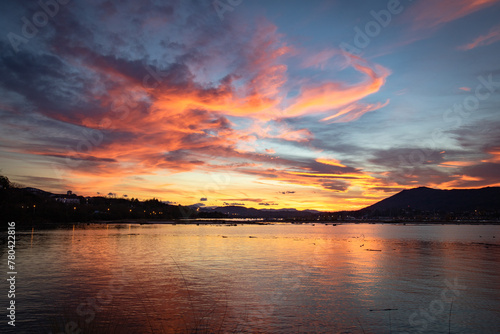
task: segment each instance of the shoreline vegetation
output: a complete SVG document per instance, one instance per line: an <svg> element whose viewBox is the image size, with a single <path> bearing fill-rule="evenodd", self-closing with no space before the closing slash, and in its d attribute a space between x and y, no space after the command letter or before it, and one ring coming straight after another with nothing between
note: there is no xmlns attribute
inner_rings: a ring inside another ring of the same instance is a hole
<svg viewBox="0 0 500 334"><path fill-rule="evenodd" d="M65 194L55 194L39 189L12 184L7 177L0 175L0 217L7 221L15 221L20 228L39 228L79 224L230 224L257 224L261 225L278 224L317 224L332 225L349 223L390 224L500 224L500 188L492 188L456 190L444 191L422 187L403 191L366 208L355 211L324 212L313 210L279 209L255 209L242 206L206 207L198 205L184 206L162 201L155 198L144 201L132 198L117 198L116 194L110 193L106 196L83 197L69 191ZM439 208L431 206L439 199Z"/></svg>

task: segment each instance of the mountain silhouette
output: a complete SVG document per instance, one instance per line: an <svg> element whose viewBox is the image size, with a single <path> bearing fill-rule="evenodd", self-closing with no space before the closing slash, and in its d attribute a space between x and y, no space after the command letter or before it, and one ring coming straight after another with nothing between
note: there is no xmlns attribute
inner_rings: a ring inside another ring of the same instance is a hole
<svg viewBox="0 0 500 334"><path fill-rule="evenodd" d="M442 190L425 187L413 188L415 189L404 190L394 195L361 210L362 212L410 209L416 210L431 211L461 212L479 210L495 211L500 210L500 187L487 187L479 189L462 189Z"/></svg>

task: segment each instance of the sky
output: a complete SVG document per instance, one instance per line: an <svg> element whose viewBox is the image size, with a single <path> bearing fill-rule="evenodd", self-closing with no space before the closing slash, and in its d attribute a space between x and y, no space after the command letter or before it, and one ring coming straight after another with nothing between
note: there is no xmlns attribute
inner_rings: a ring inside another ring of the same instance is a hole
<svg viewBox="0 0 500 334"><path fill-rule="evenodd" d="M8 0L0 3L0 74L0 173L16 183L58 193L69 191L85 196L109 195L142 199L157 198L172 204L212 206L241 205L257 208L290 208L332 211L360 209L405 189L424 186L442 189L500 187L500 0L396 0L370 1L348 0L308 1L232 0L200 1Z"/></svg>

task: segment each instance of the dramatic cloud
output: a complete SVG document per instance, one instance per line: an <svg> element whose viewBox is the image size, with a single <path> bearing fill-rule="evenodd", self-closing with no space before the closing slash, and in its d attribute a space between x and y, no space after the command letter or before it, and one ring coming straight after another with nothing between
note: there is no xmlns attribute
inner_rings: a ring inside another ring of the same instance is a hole
<svg viewBox="0 0 500 334"><path fill-rule="evenodd" d="M342 83L329 82L318 85L309 85L303 87L298 97L292 100L291 104L284 112L285 116L296 116L303 115L308 113L323 112L342 107L356 102L367 96L377 92L384 84L390 73L389 70L379 65L375 65L371 66L368 62L359 57L350 54L352 67L364 75L365 79L359 83L354 85L346 85ZM349 116L350 120L354 120L361 116L360 111L356 110L355 116ZM350 114L354 109L344 109L341 115ZM327 118L338 117L340 112Z"/></svg>
<svg viewBox="0 0 500 334"><path fill-rule="evenodd" d="M261 20L252 36L237 42L242 48L224 58L237 62L239 66L216 81L202 83L194 69L202 64L217 64L222 54L209 43L201 43L195 51L186 46L175 48L179 54L174 62L162 68L155 64L133 59L130 54L112 55L87 47L87 35L76 31L71 42L63 46L52 44L57 53L38 56L24 52L17 54L7 52L0 63L9 75L2 80L5 89L24 96L38 112L51 119L78 126L83 139L74 141L69 150L49 144L23 149L23 153L43 155L71 161L68 173L81 176L100 175L131 175L166 170L172 172L187 172L198 168L249 160L273 165L282 163L271 156L251 152L248 148L258 138L278 139L293 142L307 141L313 135L306 129L293 129L274 118L296 117L310 113L326 112L350 104L378 91L383 85L390 72L382 66L371 64L359 57L353 57L353 68L366 78L357 84L328 81L318 85L302 82L300 95L291 99L286 99L287 67L283 61L294 55L293 48L283 42L284 36L278 33L276 26ZM341 118L340 122L353 121L364 113L382 107L378 104L359 107L352 105L327 118ZM252 126L235 131L239 118L229 121L228 116L245 117L251 121ZM349 184L329 181L326 188L345 190ZM210 40L221 36L206 36L202 30L193 33L192 39L200 40L201 35ZM52 43L66 40L57 33ZM105 38L111 38L112 33L104 33ZM204 48L207 52L204 58L200 58ZM83 43L74 43L81 38Z"/></svg>
<svg viewBox="0 0 500 334"><path fill-rule="evenodd" d="M387 7L387 1L354 6L346 2L344 12L310 12L306 4L270 5L263 1L246 2L220 19L210 2L187 2L123 1L118 5L109 1L72 1L65 5L29 38L23 35L23 17L30 19L41 8L37 3L9 2L0 24L2 30L25 38L14 46L7 36L0 43L0 169L15 182L55 191L70 189L82 194L113 193L143 198L153 196L181 203L268 205L329 209L360 208L402 188L420 185L441 187L490 185L499 183L494 169L499 162L497 127L497 62L482 50L498 47L498 22L491 23L486 8L498 8L498 1L466 1L414 2L390 24L366 35L367 43L359 55L351 55L339 50L337 41L352 41L352 28L373 9ZM490 94L473 113L460 112L461 127L452 130L442 114L457 102L457 94L473 96L480 82ZM456 46L468 40L438 36L444 25L465 17L483 24L468 26L470 39L460 49L473 50L477 61L464 60L468 53L456 51ZM299 29L291 29L285 18L302 10L315 17ZM430 149L423 147L436 128L447 134ZM486 71L493 76L485 84L477 75ZM490 131L478 133L473 127L482 128L485 123ZM397 39L410 32L414 35L399 43Z"/></svg>

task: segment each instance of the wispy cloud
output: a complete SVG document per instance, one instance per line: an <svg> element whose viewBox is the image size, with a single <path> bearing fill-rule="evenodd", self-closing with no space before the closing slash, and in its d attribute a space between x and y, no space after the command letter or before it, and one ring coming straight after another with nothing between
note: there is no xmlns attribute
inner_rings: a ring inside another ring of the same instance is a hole
<svg viewBox="0 0 500 334"><path fill-rule="evenodd" d="M499 41L500 41L500 25L498 25L494 27L485 35L483 35L479 36L469 43L458 47L458 49L463 50L470 50L478 47L485 46L495 43Z"/></svg>
<svg viewBox="0 0 500 334"><path fill-rule="evenodd" d="M411 15L413 15L414 28L425 29L434 28L444 24L461 18L499 3L499 0L442 0L440 1L421 1L412 6Z"/></svg>
<svg viewBox="0 0 500 334"><path fill-rule="evenodd" d="M299 95L290 102L290 106L284 110L283 115L293 117L311 113L322 113L342 107L360 100L374 93L378 92L383 85L391 72L382 66L376 64L372 64L358 56L348 55L352 60L351 64L355 70L364 75L364 80L353 85L340 82L327 82L319 84L304 84Z"/></svg>
<svg viewBox="0 0 500 334"><path fill-rule="evenodd" d="M356 120L363 115L368 112L374 111L384 107L389 104L389 99L385 103L367 104L363 104L356 102L343 108L334 114L322 119L322 121L328 121L331 123L341 123L350 122Z"/></svg>

